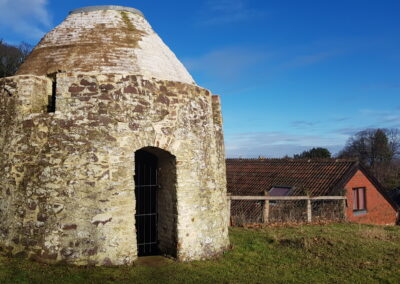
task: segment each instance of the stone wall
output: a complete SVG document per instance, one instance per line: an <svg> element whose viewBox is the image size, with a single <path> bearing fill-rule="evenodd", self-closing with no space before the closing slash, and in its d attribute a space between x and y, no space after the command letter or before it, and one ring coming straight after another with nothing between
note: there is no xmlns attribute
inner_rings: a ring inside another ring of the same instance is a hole
<svg viewBox="0 0 400 284"><path fill-rule="evenodd" d="M61 261L77 264L116 265L133 263L137 256L135 227L134 164L134 152L144 147L155 147L168 152L176 158L176 186L165 187L167 193L163 198L168 203L171 222L164 224L176 224L176 231L171 231L170 225L166 225L165 231L171 232L163 248L172 255L175 250L177 259L183 261L208 258L221 253L228 245L226 188L222 122L218 97L213 97L207 90L188 84L144 78L140 76L107 74L97 75L58 73L57 77L56 113L45 113L51 91L51 80L45 77L17 76L0 80L0 120L1 124L0 143L0 241L2 249L11 254L24 254L31 258L51 263ZM162 178L170 185L170 176Z"/></svg>

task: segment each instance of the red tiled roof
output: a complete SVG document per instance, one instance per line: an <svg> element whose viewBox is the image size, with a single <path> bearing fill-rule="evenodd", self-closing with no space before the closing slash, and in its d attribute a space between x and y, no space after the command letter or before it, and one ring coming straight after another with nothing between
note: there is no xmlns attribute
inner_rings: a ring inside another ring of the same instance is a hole
<svg viewBox="0 0 400 284"><path fill-rule="evenodd" d="M279 159L226 159L227 173L227 178L228 192L234 195L264 195L264 190L269 190L273 187L293 187L291 195L309 195L313 196L328 195L335 195L340 194L340 190L344 187L344 183L353 175L358 168L358 162L351 160L336 160L332 159L326 160Z"/></svg>

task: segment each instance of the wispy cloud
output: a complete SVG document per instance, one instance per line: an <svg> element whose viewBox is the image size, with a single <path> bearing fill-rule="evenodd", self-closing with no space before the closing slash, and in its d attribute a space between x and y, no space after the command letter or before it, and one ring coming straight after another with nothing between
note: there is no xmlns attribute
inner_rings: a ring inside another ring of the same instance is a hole
<svg viewBox="0 0 400 284"><path fill-rule="evenodd" d="M306 128L315 126L317 123L318 122L313 122L302 120L296 120L291 123L291 126L295 128Z"/></svg>
<svg viewBox="0 0 400 284"><path fill-rule="evenodd" d="M280 65L279 69L293 69L310 65L316 64L320 62L324 61L342 54L345 52L343 50L333 49L331 50L321 51L317 51L309 52L305 54L295 55L291 58L284 62Z"/></svg>
<svg viewBox="0 0 400 284"><path fill-rule="evenodd" d="M278 76L279 74L294 70L300 70L306 67L319 64L337 57L353 52L350 48L343 47L339 44L335 46L318 41L298 46L289 46L279 49L269 46L264 45L256 46L247 46L243 45L223 47L216 48L205 54L195 57L183 59L185 66L193 72L198 72L210 79L215 80L219 80L223 79L230 81L235 80L240 76L244 76L245 80L242 77L242 82L253 86L257 84L263 84L267 81ZM213 9L223 9L223 6L217 6Z"/></svg>
<svg viewBox="0 0 400 284"><path fill-rule="evenodd" d="M256 157L260 156L273 157L282 157L286 155L291 156L314 147L323 147L327 148L334 154L338 153L344 146L349 137L364 129L373 128L400 128L400 114L397 109L387 110L362 109L357 111L356 115L349 121L350 117L343 117L329 118L317 121L299 120L292 121L289 128L285 131L265 132L226 133L225 141L226 145L226 152L228 157ZM335 129L333 126L343 125ZM337 122L345 122L345 123L338 124ZM355 120L356 117L361 119ZM299 129L304 131L298 132Z"/></svg>
<svg viewBox="0 0 400 284"><path fill-rule="evenodd" d="M218 79L230 80L238 78L241 74L246 72L250 68L265 61L270 55L261 50L255 48L239 47L228 47L215 50L195 58L188 58L183 60L188 69L195 72L198 72L210 75Z"/></svg>
<svg viewBox="0 0 400 284"><path fill-rule="evenodd" d="M337 133L340 134L344 135L351 136L364 129L369 128L369 127L364 128L360 127L344 127L346 128L341 128L336 130Z"/></svg>
<svg viewBox="0 0 400 284"><path fill-rule="evenodd" d="M357 126L347 126L334 130L335 133L342 135L352 136L353 135L360 131L371 128L400 128L400 114L398 109L390 110L382 110L364 109L359 110L357 116L362 120L354 122Z"/></svg>
<svg viewBox="0 0 400 284"><path fill-rule="evenodd" d="M241 22L255 19L264 16L262 12L255 9L249 8L246 0L214 0L210 1L207 1L205 11L203 11L203 14L199 23L202 25L209 26L224 24L229 24L237 22Z"/></svg>
<svg viewBox="0 0 400 284"><path fill-rule="evenodd" d="M338 117L332 120L335 122L342 122L347 121L351 118L349 117Z"/></svg>
<svg viewBox="0 0 400 284"><path fill-rule="evenodd" d="M365 39L343 38L322 38L309 42L280 48L282 57L281 57L276 67L277 71L284 71L294 69L298 69L312 65L320 64L337 57L348 55L364 48L369 43Z"/></svg>
<svg viewBox="0 0 400 284"><path fill-rule="evenodd" d="M253 132L251 133L239 133L227 135L225 140L227 156L230 157L256 157L260 156L273 157L282 157L286 155L292 155L314 147L326 147L333 153L337 153L343 146L346 140L346 139L342 137L329 136L324 137L313 135L297 135L281 132Z"/></svg>
<svg viewBox="0 0 400 284"><path fill-rule="evenodd" d="M376 128L380 127L384 127L395 128L400 127L400 114L398 110L399 109L389 110L384 110L366 109L362 109L364 110L360 110L360 114L364 116L375 120L375 125L371 126Z"/></svg>
<svg viewBox="0 0 400 284"><path fill-rule="evenodd" d="M48 29L51 24L51 17L47 9L48 0L0 0L0 30L4 30L9 29L30 39L38 40L45 34L44 30Z"/></svg>
<svg viewBox="0 0 400 284"><path fill-rule="evenodd" d="M209 9L212 11L216 12L229 13L237 12L237 11L245 9L245 4L243 0L215 0L211 1L207 1L206 3Z"/></svg>

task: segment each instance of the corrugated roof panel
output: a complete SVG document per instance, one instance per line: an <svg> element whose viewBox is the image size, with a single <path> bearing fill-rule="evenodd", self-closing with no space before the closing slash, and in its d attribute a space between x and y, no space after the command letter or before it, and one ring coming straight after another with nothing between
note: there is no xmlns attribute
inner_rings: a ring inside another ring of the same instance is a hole
<svg viewBox="0 0 400 284"><path fill-rule="evenodd" d="M228 190L231 194L238 195L263 195L265 191L277 186L288 187L296 187L296 194L325 195L329 195L335 188L354 167L357 166L357 162L353 160L336 160L332 159L326 160L308 160L286 159L226 159L227 171Z"/></svg>

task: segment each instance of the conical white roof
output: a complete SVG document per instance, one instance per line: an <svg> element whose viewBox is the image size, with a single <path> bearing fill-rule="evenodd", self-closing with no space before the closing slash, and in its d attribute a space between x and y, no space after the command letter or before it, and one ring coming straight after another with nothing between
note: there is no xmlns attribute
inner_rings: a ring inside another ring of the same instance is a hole
<svg viewBox="0 0 400 284"><path fill-rule="evenodd" d="M16 74L46 75L61 71L100 74L109 73L138 74L146 77L194 84L194 80L183 65L153 30L140 11L132 8L117 6L94 6L73 10L62 23L46 35L36 47Z"/></svg>

